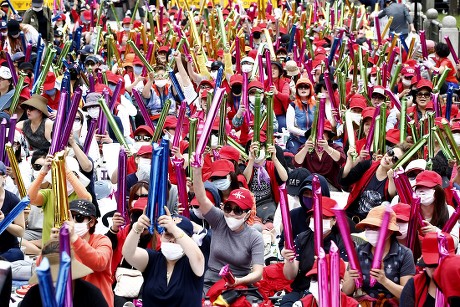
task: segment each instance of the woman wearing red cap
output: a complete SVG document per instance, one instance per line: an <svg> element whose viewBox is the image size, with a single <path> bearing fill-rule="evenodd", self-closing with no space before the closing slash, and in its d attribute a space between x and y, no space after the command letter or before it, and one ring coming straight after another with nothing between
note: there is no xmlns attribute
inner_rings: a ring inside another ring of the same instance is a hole
<svg viewBox="0 0 460 307"><path fill-rule="evenodd" d="M415 186L415 192L418 197L420 197L421 206L420 207L424 222L420 230L422 236L432 232L440 232L449 218L455 212L454 208L446 204L446 196L443 188L442 187L442 179L440 175L433 171L426 170L417 175ZM454 241L455 248L457 247L459 240L459 224L455 222L455 225L450 233Z"/></svg>
<svg viewBox="0 0 460 307"><path fill-rule="evenodd" d="M202 172L201 167L193 167L193 186L196 197L200 206L199 208L207 222L211 225L213 231L212 235L210 255L208 263L209 268L205 275L205 280L204 293L206 293L211 286L221 279L219 272L223 266L228 264L235 277L235 282L232 286L253 284L261 279L264 265L264 245L261 233L248 225L252 224L255 213L255 203L253 194L248 190L241 188L232 191L226 201L221 205L221 209L217 208L207 197L202 178Z"/></svg>
<svg viewBox="0 0 460 307"><path fill-rule="evenodd" d="M436 306L436 300L435 302L437 287L433 279L433 275L439 263L439 248L438 233L430 233L425 236L422 247L422 257L418 262L419 267L423 268L423 272L420 272L407 282L402 291L400 301L400 306L423 307ZM446 238L447 245L446 248L452 256L454 253L454 243L452 238L448 233L443 233Z"/></svg>
<svg viewBox="0 0 460 307"><path fill-rule="evenodd" d="M313 268L315 262L314 241L314 227L313 210L310 210L306 221L309 225L309 229L299 234L295 239L295 243L296 251L289 250L284 248L281 253L284 259L284 265L283 272L286 279L294 281L291 284L292 292L284 296L280 306L292 306L293 303L299 300L305 295L305 291L309 289L311 281L311 276L305 274ZM328 197L322 196L322 213L323 235L323 245L326 253L328 253L332 241L336 243L340 252L340 256L343 260L348 261L348 257L336 223L335 212L331 209L337 205L336 201Z"/></svg>
<svg viewBox="0 0 460 307"><path fill-rule="evenodd" d="M331 123L327 120L325 120L324 127L324 132L322 138L317 142L316 147L310 137L311 130L306 131L305 137L308 138L304 145L295 156L295 165L304 167L313 173L317 173L324 176L328 181L330 190L335 191L339 191L341 187L338 179L341 166L345 163L346 157L342 147L333 143L333 138L335 134L332 130Z"/></svg>
<svg viewBox="0 0 460 307"><path fill-rule="evenodd" d="M296 97L294 101L289 104L286 115L286 125L290 135L288 142L286 145L287 149L294 154L296 154L300 146L304 144L306 140L305 136L306 132L310 129L313 122L316 106L316 102L314 96L313 86L308 78L300 78L296 83Z"/></svg>
<svg viewBox="0 0 460 307"><path fill-rule="evenodd" d="M448 303L452 306L460 306L460 287L458 286L458 282L460 279L460 256L456 255L449 255L441 262L438 268L434 273L434 281L446 298Z"/></svg>

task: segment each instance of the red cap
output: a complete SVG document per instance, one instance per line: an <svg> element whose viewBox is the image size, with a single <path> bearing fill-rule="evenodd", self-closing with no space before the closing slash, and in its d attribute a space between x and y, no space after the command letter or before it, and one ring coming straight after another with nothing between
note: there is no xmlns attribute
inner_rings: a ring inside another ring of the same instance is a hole
<svg viewBox="0 0 460 307"><path fill-rule="evenodd" d="M375 107L367 107L363 109L362 113L362 117L363 121L367 118L373 118L374 113L375 111Z"/></svg>
<svg viewBox="0 0 460 307"><path fill-rule="evenodd" d="M30 99L31 95L30 94L30 88L28 87L24 87L21 92L20 94L20 98L21 97L27 100Z"/></svg>
<svg viewBox="0 0 460 307"><path fill-rule="evenodd" d="M152 145L144 145L140 147L137 153L137 156L141 156L145 154L152 154Z"/></svg>
<svg viewBox="0 0 460 307"><path fill-rule="evenodd" d="M339 258L340 259L339 262L340 263L339 267L340 269L339 270L340 278L343 279L345 274L346 266L346 265L343 259ZM314 263L312 269L306 273L306 276L316 275L318 274L317 271L318 259L320 258L317 258ZM326 253L326 257L327 267L330 267L330 255ZM328 270L328 274L330 274L330 270Z"/></svg>
<svg viewBox="0 0 460 307"><path fill-rule="evenodd" d="M224 159L233 161L238 162L240 158L240 154L237 149L236 149L229 145L225 145L220 149L219 154L221 159Z"/></svg>
<svg viewBox="0 0 460 307"><path fill-rule="evenodd" d="M235 84L242 84L243 80L243 76L239 74L235 74L231 76L230 81L230 86L233 86Z"/></svg>
<svg viewBox="0 0 460 307"><path fill-rule="evenodd" d="M206 89L202 91L201 94L201 98L207 98L208 93L208 89L207 91Z"/></svg>
<svg viewBox="0 0 460 307"><path fill-rule="evenodd" d="M117 84L119 80L120 80L124 81L122 77L122 76L115 74L112 71L108 70L106 72L107 80L110 84L111 83Z"/></svg>
<svg viewBox="0 0 460 307"><path fill-rule="evenodd" d="M411 67L407 66L405 67L401 70L401 75L403 75L405 77L411 77L415 75L415 69Z"/></svg>
<svg viewBox="0 0 460 307"><path fill-rule="evenodd" d="M324 122L324 131L327 131L333 133L332 126L329 120L326 119Z"/></svg>
<svg viewBox="0 0 460 307"><path fill-rule="evenodd" d="M442 187L442 180L441 176L437 173L433 171L427 170L425 170L417 175L416 179L416 183L415 186L418 187L422 186L423 187L432 188L438 185Z"/></svg>
<svg viewBox="0 0 460 307"><path fill-rule="evenodd" d="M142 26L142 22L139 20L135 20L133 23L133 29L140 28Z"/></svg>
<svg viewBox="0 0 460 307"><path fill-rule="evenodd" d="M394 144L398 144L400 140L400 133L399 129L391 129L386 132L386 140L391 143Z"/></svg>
<svg viewBox="0 0 460 307"><path fill-rule="evenodd" d="M224 52L223 49L219 49L216 54L217 54L218 57L223 57L224 56Z"/></svg>
<svg viewBox="0 0 460 307"><path fill-rule="evenodd" d="M229 161L224 159L222 159L215 161L212 165L213 169L211 175L210 173L210 177L222 177L227 176L230 172L234 172L235 170L234 165L233 163Z"/></svg>
<svg viewBox="0 0 460 307"><path fill-rule="evenodd" d="M264 89L264 85L259 81L258 80L255 80L251 81L248 85L248 90L249 90L254 87L255 87L262 90Z"/></svg>
<svg viewBox="0 0 460 307"><path fill-rule="evenodd" d="M251 31L253 33L258 32L259 33L263 32L262 31L261 27L256 26L252 28Z"/></svg>
<svg viewBox="0 0 460 307"><path fill-rule="evenodd" d="M358 108L362 110L366 108L367 104L367 101L365 97L359 94L356 94L352 96L349 101L349 107L350 109L354 108Z"/></svg>
<svg viewBox="0 0 460 307"><path fill-rule="evenodd" d="M215 87L215 83L214 81L203 79L205 80L201 80L201 82L200 82L198 87L204 84L207 84L213 88Z"/></svg>
<svg viewBox="0 0 460 307"><path fill-rule="evenodd" d="M102 94L104 89L105 89L110 93L108 94L112 95L112 92L110 88L104 84L98 83L95 86L95 91L96 93L100 93Z"/></svg>
<svg viewBox="0 0 460 307"><path fill-rule="evenodd" d="M317 47L315 51L314 50L315 55L321 54L325 54L327 53L325 48L321 47Z"/></svg>
<svg viewBox="0 0 460 307"><path fill-rule="evenodd" d="M255 49L253 49L248 53L248 57L250 57L254 59L255 61L258 51Z"/></svg>
<svg viewBox="0 0 460 307"><path fill-rule="evenodd" d="M432 232L426 234L423 239L422 246L422 251L423 263L426 265L437 265L439 261L439 255L438 232ZM454 241L451 235L447 233L443 233L447 240L447 248L449 255L454 255L455 253Z"/></svg>
<svg viewBox="0 0 460 307"><path fill-rule="evenodd" d="M403 203L398 203L391 207L394 212L395 212L397 220L405 222L408 222L410 218L410 216L411 206L407 204Z"/></svg>
<svg viewBox="0 0 460 307"><path fill-rule="evenodd" d="M163 129L174 128L178 127L177 126L177 118L175 116L169 115L168 115L165 120L165 122L163 126Z"/></svg>
<svg viewBox="0 0 460 307"><path fill-rule="evenodd" d="M83 10L83 17L85 21L90 22L91 20L91 12L89 10L85 10L84 12Z"/></svg>
<svg viewBox="0 0 460 307"><path fill-rule="evenodd" d="M421 79L417 84L417 90L418 90L424 87L428 87L430 90L431 92L433 88L433 85L431 81L425 79Z"/></svg>
<svg viewBox="0 0 460 307"><path fill-rule="evenodd" d="M43 87L44 91L50 90L54 88L55 86L56 77L54 73L52 72L48 72L46 76L45 83L44 82Z"/></svg>
<svg viewBox="0 0 460 307"><path fill-rule="evenodd" d="M337 204L337 202L335 200L325 196L322 196L322 215L327 217L331 217L335 216L335 214L334 210L332 210ZM312 209L308 211L309 213L314 211L314 209Z"/></svg>
<svg viewBox="0 0 460 307"><path fill-rule="evenodd" d="M145 207L146 207L148 202L148 198L146 197L141 197L133 202L130 211L131 212L135 210L143 211Z"/></svg>
<svg viewBox="0 0 460 307"><path fill-rule="evenodd" d="M134 131L134 135L136 135L140 133L140 132L144 132L151 136L153 136L154 132L153 132L152 128L147 125L141 125Z"/></svg>
<svg viewBox="0 0 460 307"><path fill-rule="evenodd" d="M142 66L144 65L142 61L141 61L139 57L135 56L133 60L133 65L137 65L135 64Z"/></svg>
<svg viewBox="0 0 460 307"><path fill-rule="evenodd" d="M460 255L449 255L441 262L438 268L434 271L433 279L442 291L445 297L449 298L452 297L460 297L460 288L457 283L452 281L460 280Z"/></svg>
<svg viewBox="0 0 460 307"><path fill-rule="evenodd" d="M453 122L451 126L451 131L454 132L460 132L460 121L455 121L457 122Z"/></svg>
<svg viewBox="0 0 460 307"><path fill-rule="evenodd" d="M162 46L158 49L158 53L163 52L167 53L169 50L170 49L169 46Z"/></svg>
<svg viewBox="0 0 460 307"><path fill-rule="evenodd" d="M131 22L131 18L129 17L124 17L122 21L122 24L130 24Z"/></svg>
<svg viewBox="0 0 460 307"><path fill-rule="evenodd" d="M281 27L280 25L279 29L279 33L282 34L287 34L288 32L286 28L285 27Z"/></svg>
<svg viewBox="0 0 460 307"><path fill-rule="evenodd" d="M240 189L233 190L228 198L225 203L229 203L230 202L234 203L240 207L241 209L246 210L252 209L255 203L254 198L252 194L249 190L242 188L238 188Z"/></svg>

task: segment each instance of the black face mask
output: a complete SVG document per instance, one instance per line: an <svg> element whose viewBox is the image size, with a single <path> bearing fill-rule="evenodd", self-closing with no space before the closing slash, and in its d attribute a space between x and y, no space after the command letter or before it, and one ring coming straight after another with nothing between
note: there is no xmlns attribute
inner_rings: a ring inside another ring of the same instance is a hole
<svg viewBox="0 0 460 307"><path fill-rule="evenodd" d="M232 93L235 95L241 95L242 89L242 85L238 85L240 84L232 86Z"/></svg>
<svg viewBox="0 0 460 307"><path fill-rule="evenodd" d="M254 34L253 32L253 36L255 39L259 39L261 37L261 33L257 32L255 32Z"/></svg>

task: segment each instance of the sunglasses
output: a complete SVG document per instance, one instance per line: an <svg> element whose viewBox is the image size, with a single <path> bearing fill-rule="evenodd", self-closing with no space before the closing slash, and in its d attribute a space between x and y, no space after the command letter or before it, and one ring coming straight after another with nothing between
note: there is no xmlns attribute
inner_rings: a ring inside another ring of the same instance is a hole
<svg viewBox="0 0 460 307"><path fill-rule="evenodd" d="M391 157L392 163L394 164L398 162L399 158L396 156L395 155L394 151L395 150L391 149L389 150L388 150L386 154L390 157Z"/></svg>
<svg viewBox="0 0 460 307"><path fill-rule="evenodd" d="M75 122L81 122L81 118L79 117L75 117L74 123Z"/></svg>
<svg viewBox="0 0 460 307"><path fill-rule="evenodd" d="M39 164L35 163L37 164L33 164L32 166L33 170L38 171L40 171L43 165Z"/></svg>
<svg viewBox="0 0 460 307"><path fill-rule="evenodd" d="M415 96L420 97L429 98L431 95L431 93L429 92L420 92Z"/></svg>
<svg viewBox="0 0 460 307"><path fill-rule="evenodd" d="M298 88L300 90L310 89L311 88L307 85L299 85Z"/></svg>
<svg viewBox="0 0 460 307"><path fill-rule="evenodd" d="M37 110L35 107L28 105L23 105L23 109L27 111L28 110L32 111Z"/></svg>
<svg viewBox="0 0 460 307"><path fill-rule="evenodd" d="M137 135L135 136L134 137L135 141L144 141L148 142L152 140L152 137L151 137L147 135Z"/></svg>
<svg viewBox="0 0 460 307"><path fill-rule="evenodd" d="M75 215L72 215L74 220L78 223L82 223L87 219L89 219L89 217L79 214Z"/></svg>
<svg viewBox="0 0 460 307"><path fill-rule="evenodd" d="M137 194L134 194L133 197L134 200L138 200L140 198L144 197L148 197L148 194L139 194L141 195Z"/></svg>
<svg viewBox="0 0 460 307"><path fill-rule="evenodd" d="M229 214L233 211L234 214L238 216L240 216L247 211L242 210L239 206L235 206L233 207L229 204L225 204L223 208L223 211L228 214Z"/></svg>

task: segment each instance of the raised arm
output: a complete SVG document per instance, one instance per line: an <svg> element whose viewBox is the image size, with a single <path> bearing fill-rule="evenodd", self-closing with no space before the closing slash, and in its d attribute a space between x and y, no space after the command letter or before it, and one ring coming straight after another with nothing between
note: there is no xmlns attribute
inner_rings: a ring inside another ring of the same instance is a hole
<svg viewBox="0 0 460 307"><path fill-rule="evenodd" d="M213 203L207 198L205 189L204 184L202 180L202 167L192 167L193 169L193 186L195 194L196 197L200 206L200 210L204 216L206 214L213 208Z"/></svg>

